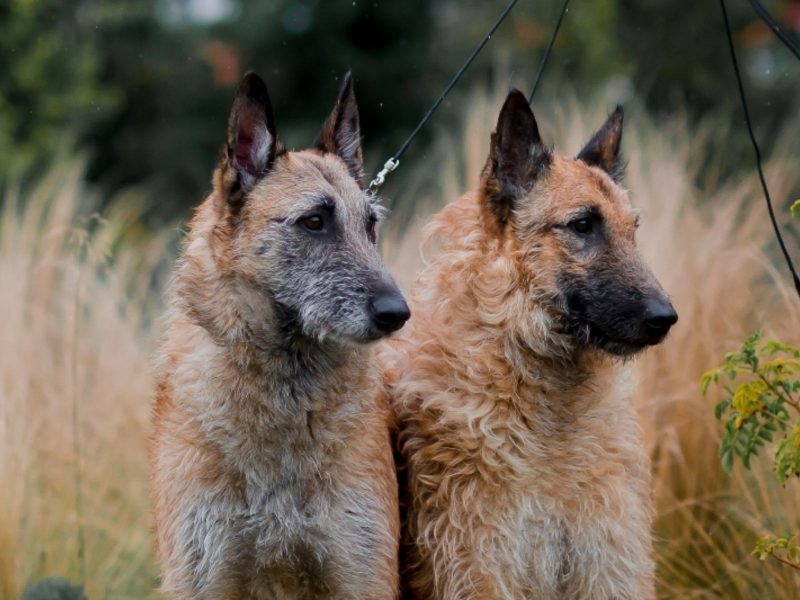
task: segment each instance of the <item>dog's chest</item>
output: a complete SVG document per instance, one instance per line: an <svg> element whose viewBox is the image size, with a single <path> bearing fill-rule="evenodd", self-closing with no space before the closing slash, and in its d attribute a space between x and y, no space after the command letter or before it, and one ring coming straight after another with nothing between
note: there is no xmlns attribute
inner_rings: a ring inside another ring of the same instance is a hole
<svg viewBox="0 0 800 600"><path fill-rule="evenodd" d="M289 597L326 598L340 596L342 592L338 587L351 576L355 579L358 568L372 572L376 555L387 536L387 526L373 493L366 489L357 492L341 489L331 477L322 474L316 478L303 480L298 478L278 481L268 489L255 484L246 490L246 504L238 508L235 523L238 546L250 554L242 570L254 589L260 590L254 597L280 597L284 591Z"/></svg>
<svg viewBox="0 0 800 600"><path fill-rule="evenodd" d="M605 553L611 555L621 524L626 521L625 514L638 524L643 506L635 488L635 477L627 467L634 459L620 439L601 438L587 423L577 421L562 430L551 429L546 432L530 432L501 447L492 460L496 471L500 464L506 472L497 478L505 482L501 493L488 490L484 512L490 522L488 528L501 543L495 561L508 589L536 592L536 597L555 600L570 597L567 592L578 582L590 578L592 570L606 563ZM618 432L625 439L624 422Z"/></svg>
<svg viewBox="0 0 800 600"><path fill-rule="evenodd" d="M301 597L331 597L331 583L340 580L347 564L343 559L350 554L352 564L368 565L378 541L385 538L385 522L369 481L356 491L344 481L344 465L348 464L347 453L367 426L363 419L361 403L345 392L334 398L321 398L293 390L282 390L267 402L253 403L246 414L237 417L228 430L228 468L240 474L242 484L234 504L229 507L232 532L243 555L240 568L265 597L281 597L283 589L291 589Z"/></svg>
<svg viewBox="0 0 800 600"><path fill-rule="evenodd" d="M229 467L241 472L253 489L270 489L278 480L304 489L307 481L337 465L337 457L347 446L357 431L364 427L363 420L365 399L374 391L367 389L332 388L320 390L320 386L288 381L270 381L242 387L237 396L225 398L220 415L204 415L210 436L217 439L231 463Z"/></svg>

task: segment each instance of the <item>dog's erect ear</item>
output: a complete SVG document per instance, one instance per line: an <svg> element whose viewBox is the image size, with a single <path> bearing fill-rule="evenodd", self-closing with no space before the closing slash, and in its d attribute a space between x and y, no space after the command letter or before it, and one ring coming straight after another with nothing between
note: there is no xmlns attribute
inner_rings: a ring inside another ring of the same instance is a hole
<svg viewBox="0 0 800 600"><path fill-rule="evenodd" d="M550 163L551 156L549 151L542 142L534 115L524 94L518 90L511 90L501 110L495 131L492 135L489 157L484 175L484 194L490 210L495 217L501 230L508 220L514 207L515 200L527 194L532 188L538 177L546 170Z"/></svg>
<svg viewBox="0 0 800 600"><path fill-rule="evenodd" d="M623 110L621 106L617 106L602 126L593 136L577 156L577 160L582 160L588 164L599 167L607 172L614 180L619 181L622 175L623 165L620 155L620 149L623 126Z"/></svg>
<svg viewBox="0 0 800 600"><path fill-rule="evenodd" d="M352 74L348 72L344 78L335 107L324 124L314 145L323 151L336 154L345 162L349 171L363 189L364 185L363 159L361 145L358 109L353 88Z"/></svg>
<svg viewBox="0 0 800 600"><path fill-rule="evenodd" d="M244 77L239 87L229 116L225 162L226 168L233 171L240 190L246 193L254 186L256 182L268 172L280 147L277 137L271 103L265 83L255 72L248 72Z"/></svg>

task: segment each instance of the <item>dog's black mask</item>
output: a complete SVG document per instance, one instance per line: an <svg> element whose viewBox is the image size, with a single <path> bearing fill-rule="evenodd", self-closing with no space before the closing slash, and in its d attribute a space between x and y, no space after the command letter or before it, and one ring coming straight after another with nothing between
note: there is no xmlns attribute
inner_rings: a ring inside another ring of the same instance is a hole
<svg viewBox="0 0 800 600"><path fill-rule="evenodd" d="M562 285L566 307L567 329L581 344L594 346L616 356L629 356L647 347L662 342L678 318L676 311L661 289L641 289L628 283L617 273L593 272L591 276L571 279Z"/></svg>

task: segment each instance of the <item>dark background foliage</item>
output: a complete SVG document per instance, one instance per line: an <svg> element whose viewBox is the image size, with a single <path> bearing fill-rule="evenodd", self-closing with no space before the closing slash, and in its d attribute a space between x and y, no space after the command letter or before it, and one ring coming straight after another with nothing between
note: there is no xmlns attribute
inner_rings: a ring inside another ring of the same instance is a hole
<svg viewBox="0 0 800 600"><path fill-rule="evenodd" d="M373 174L408 133L508 1L502 0L3 0L0 9L0 177L29 180L58 153L87 152L90 179L106 194L131 186L142 187L155 202L148 218L159 221L185 216L210 187L210 172L218 157L229 106L237 82L246 69L256 69L268 82L280 133L290 147L309 145L333 103L342 73L351 68L355 74L369 176ZM664 0L573 0L543 84L539 102L558 102L569 94L591 97L600 86L609 86L622 103L634 99L656 115L685 114L695 123L710 115L726 125L715 139L719 147L706 148L709 166L722 175L752 166L717 2L679 2ZM745 0L728 0L758 133L767 149L781 125L797 113L800 84L800 66L757 19ZM498 62L504 63L514 83L531 82L562 0L522 0L436 118L436 128L456 122L459 97L476 82L487 81ZM791 32L800 31L800 1L775 0L767 4ZM432 131L428 129L414 144L407 161L422 159ZM402 187L399 171L387 187L388 194Z"/></svg>

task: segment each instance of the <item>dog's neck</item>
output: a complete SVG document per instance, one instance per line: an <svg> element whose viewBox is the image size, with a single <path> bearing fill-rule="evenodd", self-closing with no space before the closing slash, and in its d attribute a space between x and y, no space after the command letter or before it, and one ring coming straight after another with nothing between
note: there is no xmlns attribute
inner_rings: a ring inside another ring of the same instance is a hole
<svg viewBox="0 0 800 600"><path fill-rule="evenodd" d="M289 375L300 373L323 380L326 373L334 372L347 362L351 364L351 370L368 363L369 347L345 342L334 339L317 339L304 334L299 326L267 295L261 298L260 313L256 317L240 295L232 294L229 289L225 294L228 299L226 309L228 315L222 328L218 319L210 319L200 313L197 306L183 299L181 310L197 325L203 328L225 354L231 364L244 376L262 377L270 374ZM227 284L221 282L220 287L224 288Z"/></svg>
<svg viewBox="0 0 800 600"><path fill-rule="evenodd" d="M562 345L552 352L542 352L543 343L531 348L513 332L505 332L507 340L502 346L503 357L511 366L520 379L535 382L548 390L559 391L566 391L583 388L591 384L596 375L606 373L619 367L620 361L593 348L584 346L573 346L566 351ZM541 340L546 344L548 340Z"/></svg>
<svg viewBox="0 0 800 600"><path fill-rule="evenodd" d="M243 339L231 340L225 347L232 363L244 374L259 376L279 373L292 380L300 374L310 379L318 380L322 385L327 375L340 370L345 364L349 364L354 373L362 371L364 366L369 363L368 354L371 348L332 340L319 340L307 336L298 329L292 328L288 331L283 323L276 321L263 326L256 334L249 328Z"/></svg>

